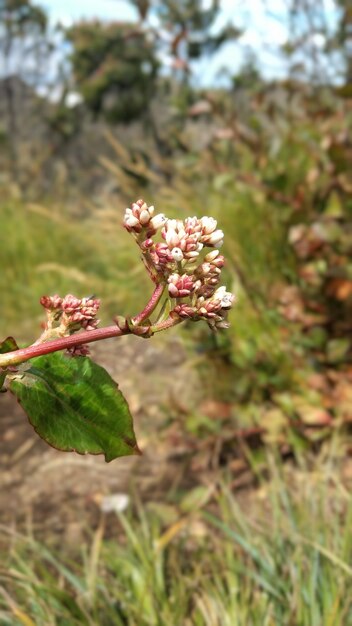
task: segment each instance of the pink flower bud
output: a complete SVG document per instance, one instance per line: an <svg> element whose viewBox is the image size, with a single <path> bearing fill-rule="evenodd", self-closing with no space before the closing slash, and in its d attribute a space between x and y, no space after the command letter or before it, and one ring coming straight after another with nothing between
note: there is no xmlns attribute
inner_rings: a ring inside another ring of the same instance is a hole
<svg viewBox="0 0 352 626"><path fill-rule="evenodd" d="M72 348L67 349L67 353L75 357L84 356L88 356L90 353L89 347L85 344L81 344Z"/></svg>
<svg viewBox="0 0 352 626"><path fill-rule="evenodd" d="M157 270L164 270L168 263L173 262L173 258L169 249L166 243L156 243L150 250L150 255L153 262Z"/></svg>
<svg viewBox="0 0 352 626"><path fill-rule="evenodd" d="M42 296L40 299L40 304L45 308L49 310L56 310L61 309L62 305L62 298L56 294L53 296Z"/></svg>
<svg viewBox="0 0 352 626"><path fill-rule="evenodd" d="M146 250L152 248L154 244L154 243L153 239L149 238L148 238L141 244L141 248Z"/></svg>
<svg viewBox="0 0 352 626"><path fill-rule="evenodd" d="M169 276L168 281L168 290L171 297L179 298L180 297L188 297L193 290L194 284L193 277L186 274L181 276L176 273Z"/></svg>
<svg viewBox="0 0 352 626"><path fill-rule="evenodd" d="M62 302L62 308L64 312L69 313L73 312L79 308L80 308L82 301L71 294L67 294L64 298Z"/></svg>
<svg viewBox="0 0 352 626"><path fill-rule="evenodd" d="M219 255L215 260L214 258L213 264L216 268L220 269L224 266L225 262L225 259L223 255Z"/></svg>
<svg viewBox="0 0 352 626"><path fill-rule="evenodd" d="M82 328L88 331L95 330L100 322L100 320L98 319L84 319L81 324Z"/></svg>
<svg viewBox="0 0 352 626"><path fill-rule="evenodd" d="M224 257L220 253L218 249L214 249L205 256L204 261L210 263L214 266L221 269L224 265L225 261Z"/></svg>
<svg viewBox="0 0 352 626"><path fill-rule="evenodd" d="M174 312L180 317L184 319L198 319L198 314L196 310L191 306L186 304L179 304L181 305L177 305L174 309Z"/></svg>
<svg viewBox="0 0 352 626"><path fill-rule="evenodd" d="M186 234L190 234L201 233L202 229L202 226L200 220L196 217L190 217L186 219L184 223L184 227Z"/></svg>
<svg viewBox="0 0 352 626"><path fill-rule="evenodd" d="M196 271L197 275L205 276L209 274L210 273L212 269L212 265L210 263L206 263L204 262L198 267Z"/></svg>
<svg viewBox="0 0 352 626"><path fill-rule="evenodd" d="M127 208L125 212L124 221L124 225L126 229L130 232L140 233L142 230L148 226L150 222L154 212L154 206L147 207L149 206L141 199L132 204L131 208Z"/></svg>
<svg viewBox="0 0 352 626"><path fill-rule="evenodd" d="M79 323L85 320L85 316L79 311L74 311L70 316L70 323Z"/></svg>

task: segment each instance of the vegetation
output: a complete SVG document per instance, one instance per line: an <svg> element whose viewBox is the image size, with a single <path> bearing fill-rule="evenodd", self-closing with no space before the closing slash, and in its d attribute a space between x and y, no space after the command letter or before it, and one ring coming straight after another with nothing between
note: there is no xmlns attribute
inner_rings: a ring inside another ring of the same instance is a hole
<svg viewBox="0 0 352 626"><path fill-rule="evenodd" d="M133 516L120 513L113 517L102 517L98 528L79 554L74 550L67 554L48 548L31 537L4 529L4 535L12 547L0 570L3 587L0 597L1 624L15 626L56 626L86 624L90 626L154 626L167 624L207 626L250 626L298 624L305 626L316 624L343 626L352 623L352 605L348 590L351 584L351 503L349 495L332 470L332 449L311 468L284 468L270 452L267 460L273 474L270 483L262 480L260 488L243 509L226 481L217 486L200 487L190 492L177 503L136 505L137 513ZM103 540L104 527L109 520L110 538Z"/></svg>
<svg viewBox="0 0 352 626"><path fill-rule="evenodd" d="M126 511L83 520L86 538L82 550L35 531L1 529L0 624L19 626L131 625L223 626L345 626L352 624L350 463L352 387L352 261L351 94L350 13L345 2L336 3L336 26L333 32L316 2L289 1L289 39L278 53L286 56L288 67L286 80L266 81L254 54L226 88L198 89L192 79L192 59L214 51L225 36L238 37L238 31L207 41L208 28L219 14L217 1L203 14L197 2L137 2L139 21L135 24L77 23L69 33L72 68L59 105L33 96L33 110L44 111L32 136L16 133L17 168L13 168L14 153L2 152L1 204L1 336L20 326L20 342L31 340L42 293L93 293L105 300L106 324L116 312L140 311L148 281L122 228L123 207L139 196L173 217L212 215L225 233L226 281L237 298L226 334L186 325L181 337L192 369L199 378L196 407L181 395L158 408L164 416L157 427L148 423L149 435L163 441L165 458L178 464L176 483L161 486L159 493L131 490L133 505ZM165 47L150 26L156 18L168 32L173 69L166 73L161 64ZM66 97L73 83L83 100L71 108ZM16 119L28 128L30 118L24 109ZM4 124L3 142L13 138L9 123ZM145 375L156 366L153 359L144 366ZM172 348L165 343L165 368Z"/></svg>

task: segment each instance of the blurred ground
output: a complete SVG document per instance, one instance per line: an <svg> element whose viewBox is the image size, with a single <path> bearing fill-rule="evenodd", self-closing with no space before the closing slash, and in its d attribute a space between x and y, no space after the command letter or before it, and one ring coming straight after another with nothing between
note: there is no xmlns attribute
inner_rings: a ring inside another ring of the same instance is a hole
<svg viewBox="0 0 352 626"><path fill-rule="evenodd" d="M146 341L133 337L124 337L116 341L108 341L93 347L92 352L97 362L104 366L119 384L130 405L139 445L143 452L142 456L123 458L108 464L100 457L85 457L72 453L62 453L47 446L34 432L22 410L10 393L4 394L0 407L0 523L22 525L29 522L39 534L64 535L67 541L75 541L83 530L82 518L94 525L99 515L99 501L104 496L117 493L127 493L135 487L140 494L151 496L155 499L176 487L179 482L185 479L185 464L179 460L176 447L174 460L172 450L164 445L162 431L174 406L192 408L201 393L195 369L188 366L184 346L178 336L170 334L167 338L154 337L152 341ZM187 454L183 460L187 464Z"/></svg>

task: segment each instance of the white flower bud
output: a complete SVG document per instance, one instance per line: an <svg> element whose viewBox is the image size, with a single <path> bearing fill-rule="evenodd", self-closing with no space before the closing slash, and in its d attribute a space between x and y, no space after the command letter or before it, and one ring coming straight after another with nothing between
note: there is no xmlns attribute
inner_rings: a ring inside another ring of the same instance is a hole
<svg viewBox="0 0 352 626"><path fill-rule="evenodd" d="M230 327L230 323L225 319L221 319L220 321L216 321L214 327L216 329L227 329Z"/></svg>
<svg viewBox="0 0 352 626"><path fill-rule="evenodd" d="M150 215L148 209L143 209L140 214L139 222L140 220L140 222L143 226L147 224L150 220Z"/></svg>
<svg viewBox="0 0 352 626"><path fill-rule="evenodd" d="M182 261L183 257L184 259L183 253L181 249L177 247L175 247L171 250L171 254L174 260L178 262Z"/></svg>
<svg viewBox="0 0 352 626"><path fill-rule="evenodd" d="M204 257L204 261L208 263L210 263L215 260L220 253L219 254L219 250L215 249L210 252Z"/></svg>
<svg viewBox="0 0 352 626"><path fill-rule="evenodd" d="M207 243L214 246L220 242L222 242L224 238L224 234L222 230L217 230L211 234L207 239Z"/></svg>
<svg viewBox="0 0 352 626"><path fill-rule="evenodd" d="M202 230L204 235L208 235L214 232L217 226L217 222L214 218L203 216L200 221L202 226Z"/></svg>
<svg viewBox="0 0 352 626"><path fill-rule="evenodd" d="M199 256L199 252L197 251L189 251L191 252L187 252L187 258L191 259L193 258L197 258L195 257Z"/></svg>
<svg viewBox="0 0 352 626"><path fill-rule="evenodd" d="M178 297L179 292L178 291L177 287L172 283L171 282L168 286L168 291L171 297Z"/></svg>
<svg viewBox="0 0 352 626"><path fill-rule="evenodd" d="M135 217L132 215L128 216L130 217L125 218L124 222L126 226L132 228L138 224L139 224L139 220Z"/></svg>
<svg viewBox="0 0 352 626"><path fill-rule="evenodd" d="M165 224L167 220L166 216L163 214L157 214L151 219L150 223L150 227L151 227L156 230L157 230ZM152 207L149 207L149 211L150 209Z"/></svg>
<svg viewBox="0 0 352 626"><path fill-rule="evenodd" d="M166 232L166 234L165 238L166 242L170 248L174 248L179 246L180 240L178 235L174 229L171 229Z"/></svg>

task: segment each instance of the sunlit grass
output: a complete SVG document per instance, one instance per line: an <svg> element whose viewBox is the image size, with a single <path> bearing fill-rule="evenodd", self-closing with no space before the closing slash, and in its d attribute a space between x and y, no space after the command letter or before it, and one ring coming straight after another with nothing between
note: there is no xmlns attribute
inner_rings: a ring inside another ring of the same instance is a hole
<svg viewBox="0 0 352 626"><path fill-rule="evenodd" d="M28 206L22 203L0 204L1 236L0 256L1 260L0 287L2 298L0 325L1 336L13 334L20 340L34 337L43 318L39 300L41 295L58 293L62 295L70 293L80 296L94 294L103 300L101 315L106 322L115 314L134 314L143 302L142 294L150 287L139 260L138 250L121 225L121 210L116 210L113 224L108 231L104 231L100 222L94 219L78 220L48 208Z"/></svg>
<svg viewBox="0 0 352 626"><path fill-rule="evenodd" d="M311 469L283 467L269 452L267 462L273 479L238 500L226 480L195 494L188 493L185 500L167 504L159 509L150 502L133 514L119 514L113 537L104 540L104 520L88 543L79 552L66 549L63 556L31 537L23 537L5 529L1 533L11 547L1 563L0 622L3 626L76 626L80 625L99 626L270 626L347 626L352 623L352 600L349 592L352 581L351 559L352 555L352 504L350 496L338 477L338 469L331 459L317 460Z"/></svg>

